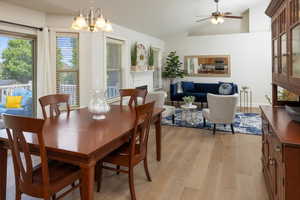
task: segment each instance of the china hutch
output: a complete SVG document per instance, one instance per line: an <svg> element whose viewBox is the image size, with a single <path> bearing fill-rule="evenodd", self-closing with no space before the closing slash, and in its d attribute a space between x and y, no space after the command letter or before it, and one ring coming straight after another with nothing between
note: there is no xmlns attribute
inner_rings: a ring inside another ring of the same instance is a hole
<svg viewBox="0 0 300 200"><path fill-rule="evenodd" d="M265 13L272 18L272 80L272 102L273 106L261 106L263 127L262 130L262 161L263 171L270 198L270 200L300 200L300 123L293 121L286 111L284 105L300 106L299 100L300 90L300 0L272 0ZM292 101L281 101L279 97L281 87L289 93L293 93L297 98Z"/></svg>

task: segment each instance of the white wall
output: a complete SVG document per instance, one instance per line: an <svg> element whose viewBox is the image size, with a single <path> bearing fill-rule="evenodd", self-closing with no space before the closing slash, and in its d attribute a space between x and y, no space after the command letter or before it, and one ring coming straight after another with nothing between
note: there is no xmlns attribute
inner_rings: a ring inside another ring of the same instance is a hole
<svg viewBox="0 0 300 200"><path fill-rule="evenodd" d="M240 87L246 85L251 87L253 92L253 101L256 105L268 103L265 98L265 94L271 95L271 36L270 32L258 32L256 33L246 33L226 35L208 36L201 36L191 37L179 36L166 39L166 52L176 50L182 61L183 61L184 56L191 55L231 55L231 68L232 74L230 78L216 78L194 77L187 77L183 79L198 82L208 82L229 81L237 83Z"/></svg>
<svg viewBox="0 0 300 200"><path fill-rule="evenodd" d="M4 2L0 2L0 19L3 20L21 24L34 26L39 27L44 27L46 19L45 17L45 13L29 9L16 6Z"/></svg>
<svg viewBox="0 0 300 200"><path fill-rule="evenodd" d="M271 18L268 17L265 13L265 11L268 6L270 1L268 0L264 0L266 1L262 1L262 3L250 9L249 16L249 26L250 32L259 32L270 31L271 29Z"/></svg>
<svg viewBox="0 0 300 200"><path fill-rule="evenodd" d="M137 42L141 42L148 48L151 46L160 49L162 54L164 50L164 42L157 38L114 24L113 25L114 32L110 33L96 32L98 33L80 32L80 53L79 57L80 61L80 86L81 104L82 106L87 105L92 90L97 89L104 89L106 86L105 45L105 41L106 37L116 38L125 42L124 46L123 70L122 78L123 88L129 88L144 85L148 85L151 91L153 87L153 73L130 73L131 61L130 57L131 47ZM60 32L66 32L71 31L70 26L72 22L72 17L66 16L47 15L46 22L50 29ZM159 57L162 58L162 55Z"/></svg>

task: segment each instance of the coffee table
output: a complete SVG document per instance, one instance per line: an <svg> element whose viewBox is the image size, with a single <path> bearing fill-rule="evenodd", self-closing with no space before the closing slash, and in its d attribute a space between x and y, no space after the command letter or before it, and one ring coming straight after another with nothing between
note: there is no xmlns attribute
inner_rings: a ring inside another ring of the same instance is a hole
<svg viewBox="0 0 300 200"><path fill-rule="evenodd" d="M181 117L182 122L185 122L186 125L195 125L195 113L196 113L195 111L197 110L197 106L195 105L182 105L180 106L183 110Z"/></svg>

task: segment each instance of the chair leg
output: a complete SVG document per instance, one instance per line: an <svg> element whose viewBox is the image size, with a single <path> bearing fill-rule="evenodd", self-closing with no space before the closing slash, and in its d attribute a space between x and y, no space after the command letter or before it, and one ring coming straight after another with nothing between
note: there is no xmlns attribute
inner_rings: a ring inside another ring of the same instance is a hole
<svg viewBox="0 0 300 200"><path fill-rule="evenodd" d="M120 166L118 164L116 168L118 170L120 170ZM117 175L121 174L119 173L121 172L117 171Z"/></svg>
<svg viewBox="0 0 300 200"><path fill-rule="evenodd" d="M144 160L144 167L147 178L150 183L152 181L149 171L148 166L147 155Z"/></svg>
<svg viewBox="0 0 300 200"><path fill-rule="evenodd" d="M128 173L129 177L129 184L131 196L131 200L136 200L135 190L134 185L134 180L133 167L130 167L129 170L129 175Z"/></svg>
<svg viewBox="0 0 300 200"><path fill-rule="evenodd" d="M214 124L213 131L213 135L215 135L216 131L216 124Z"/></svg>
<svg viewBox="0 0 300 200"><path fill-rule="evenodd" d="M173 113L172 118L172 124L175 124L175 115Z"/></svg>
<svg viewBox="0 0 300 200"><path fill-rule="evenodd" d="M103 164L101 161L97 166L98 166L96 170L98 171L97 184L97 192L100 192L101 188L102 178Z"/></svg>
<svg viewBox="0 0 300 200"><path fill-rule="evenodd" d="M233 123L232 125L231 123L231 128L232 134L235 134L234 129Z"/></svg>
<svg viewBox="0 0 300 200"><path fill-rule="evenodd" d="M15 199L17 200L21 200L21 194L22 196L21 192L17 191L16 190Z"/></svg>
<svg viewBox="0 0 300 200"><path fill-rule="evenodd" d="M203 118L203 127L206 127L206 118Z"/></svg>
<svg viewBox="0 0 300 200"><path fill-rule="evenodd" d="M53 195L52 196L52 200L56 200L56 194L55 194Z"/></svg>
<svg viewBox="0 0 300 200"><path fill-rule="evenodd" d="M80 199L83 200L84 196L83 198L83 191L82 180L80 180L80 188L79 186L80 194Z"/></svg>

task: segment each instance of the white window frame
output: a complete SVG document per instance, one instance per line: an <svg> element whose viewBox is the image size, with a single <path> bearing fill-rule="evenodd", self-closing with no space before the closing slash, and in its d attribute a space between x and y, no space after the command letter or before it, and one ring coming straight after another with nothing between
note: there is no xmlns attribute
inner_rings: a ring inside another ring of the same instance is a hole
<svg viewBox="0 0 300 200"><path fill-rule="evenodd" d="M77 104L78 105L71 105L72 108L76 108L80 107L80 70L80 37L78 32L70 32L58 31L56 32L55 33L55 70L55 91L58 92L57 78L57 74L59 73L70 72L76 72L77 74L78 87L77 87L76 91L78 95ZM62 36L69 37L74 37L78 39L78 65L76 69L77 70L57 70L56 59L57 59L56 56L57 45L56 47L57 41L57 37L61 37L59 36L64 37Z"/></svg>
<svg viewBox="0 0 300 200"><path fill-rule="evenodd" d="M161 74L162 70L161 57L162 53L160 48L156 47L151 47L153 50L154 51L158 52L158 62L157 60L158 66L153 66L158 68L159 76L159 86L156 88L154 84L154 71L153 74L153 90L158 90L162 89L162 76Z"/></svg>
<svg viewBox="0 0 300 200"><path fill-rule="evenodd" d="M109 33L105 33L107 34L104 34L104 70L104 87L106 91L107 89L107 42L110 41L120 43L122 44L121 61L121 67L120 71L121 77L120 84L120 88L125 88L127 84L126 68L125 68L127 61L126 56L128 52L127 47L128 47L127 43L127 39L118 36L114 34ZM110 103L115 102L120 100L120 97L117 97L108 99L106 100Z"/></svg>

